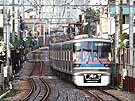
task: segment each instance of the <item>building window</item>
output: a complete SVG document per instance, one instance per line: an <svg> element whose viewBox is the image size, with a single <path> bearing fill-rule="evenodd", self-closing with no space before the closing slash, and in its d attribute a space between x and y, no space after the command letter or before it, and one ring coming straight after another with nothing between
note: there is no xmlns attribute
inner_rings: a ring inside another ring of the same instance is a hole
<svg viewBox="0 0 135 101"><path fill-rule="evenodd" d="M30 19L34 18L32 17L34 16L30 16Z"/></svg>
<svg viewBox="0 0 135 101"><path fill-rule="evenodd" d="M123 24L129 24L129 15L123 15Z"/></svg>
<svg viewBox="0 0 135 101"><path fill-rule="evenodd" d="M0 14L3 14L3 9L0 9Z"/></svg>

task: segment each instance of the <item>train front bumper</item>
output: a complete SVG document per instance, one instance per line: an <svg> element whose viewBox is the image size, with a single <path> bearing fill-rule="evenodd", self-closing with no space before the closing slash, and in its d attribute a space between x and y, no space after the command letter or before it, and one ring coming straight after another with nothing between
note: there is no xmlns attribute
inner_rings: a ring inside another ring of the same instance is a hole
<svg viewBox="0 0 135 101"><path fill-rule="evenodd" d="M101 72L103 73L99 72L94 72L96 73L93 72L91 73L79 73L81 74L78 73L73 75L73 81L75 85L80 86L106 86L110 84L111 78L111 74L109 73ZM95 78L93 77L97 75L98 76L100 77L95 77ZM85 76L88 75L90 76Z"/></svg>

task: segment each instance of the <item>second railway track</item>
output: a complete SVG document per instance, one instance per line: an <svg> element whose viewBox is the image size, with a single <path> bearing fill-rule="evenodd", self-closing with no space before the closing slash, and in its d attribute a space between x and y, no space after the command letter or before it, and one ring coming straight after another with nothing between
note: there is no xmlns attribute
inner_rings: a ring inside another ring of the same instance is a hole
<svg viewBox="0 0 135 101"><path fill-rule="evenodd" d="M31 89L29 93L27 95L22 101L45 101L49 96L51 90L47 82L44 82L46 81L42 78L31 78L30 82L31 80Z"/></svg>
<svg viewBox="0 0 135 101"><path fill-rule="evenodd" d="M92 97L94 97L94 99L96 99L98 101L120 101L122 100L117 97L111 94L104 90L98 89L90 89L92 90L83 89L83 93L84 92L88 95Z"/></svg>
<svg viewBox="0 0 135 101"><path fill-rule="evenodd" d="M37 63L37 61L33 61L33 65L32 67L33 67L29 75L30 78L28 79L30 83L31 87L30 91L29 92L26 96L22 101L44 101L49 97L51 90L49 84L42 78L40 77L43 76L39 73L41 73L42 63L43 63L42 61L38 61ZM37 77L32 77L35 76Z"/></svg>

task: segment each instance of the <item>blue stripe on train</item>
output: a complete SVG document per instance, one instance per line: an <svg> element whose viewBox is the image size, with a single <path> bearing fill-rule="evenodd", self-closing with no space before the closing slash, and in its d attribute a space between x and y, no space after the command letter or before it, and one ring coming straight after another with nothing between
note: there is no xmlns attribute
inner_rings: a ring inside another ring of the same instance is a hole
<svg viewBox="0 0 135 101"><path fill-rule="evenodd" d="M89 68L93 67L96 68L97 66L97 68L101 67L105 67L104 64L80 64L80 67L91 67Z"/></svg>

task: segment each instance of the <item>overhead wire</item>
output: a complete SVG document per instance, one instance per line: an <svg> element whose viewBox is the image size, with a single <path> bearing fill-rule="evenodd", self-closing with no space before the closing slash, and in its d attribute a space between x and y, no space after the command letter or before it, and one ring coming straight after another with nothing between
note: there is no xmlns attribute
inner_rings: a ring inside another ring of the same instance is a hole
<svg viewBox="0 0 135 101"><path fill-rule="evenodd" d="M71 3L75 0L72 0L68 2L66 1L68 0L66 0L63 2L65 3L61 5L64 6L64 11L63 9L62 18L64 16L66 9L67 6L70 6L70 2ZM61 24L60 23L57 29L63 25ZM61 19L60 18L58 22L61 22L59 21L63 19Z"/></svg>
<svg viewBox="0 0 135 101"><path fill-rule="evenodd" d="M62 14L62 18L64 16L65 12L65 7L64 5L63 13ZM62 26L62 24L58 24L57 30L58 29ZM65 0L64 2L66 5L67 0ZM58 21L59 23L61 19L59 19Z"/></svg>
<svg viewBox="0 0 135 101"><path fill-rule="evenodd" d="M52 17L53 19L54 13L54 9L55 5L54 4L54 0L53 1L53 6L52 10L53 8L52 13ZM50 22L52 22L52 19L51 20Z"/></svg>

